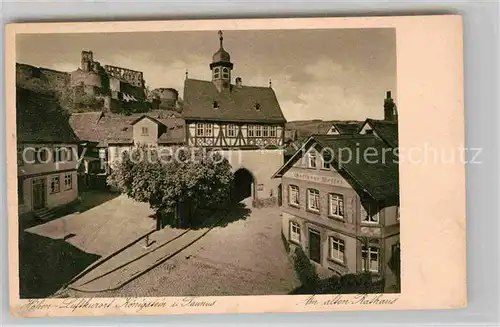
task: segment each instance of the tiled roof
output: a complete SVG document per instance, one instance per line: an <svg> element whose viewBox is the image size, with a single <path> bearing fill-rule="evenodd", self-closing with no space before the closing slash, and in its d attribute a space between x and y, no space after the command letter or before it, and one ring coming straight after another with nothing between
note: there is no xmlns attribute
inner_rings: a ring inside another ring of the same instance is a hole
<svg viewBox="0 0 500 327"><path fill-rule="evenodd" d="M381 141L373 135L312 135L304 145L306 151L302 151L298 150L290 160L281 167L273 177L280 177L310 148L315 145L317 149L326 153L330 153L333 157L333 161L338 168L338 172L346 178L358 193L367 192L373 199L382 204L389 205L395 205L399 199L399 178L397 158L393 155L392 151L385 151L382 149L391 149L382 141ZM377 153L380 155L367 157L363 153ZM356 153L360 153L360 157L356 159ZM328 152L322 149L328 149Z"/></svg>
<svg viewBox="0 0 500 327"><path fill-rule="evenodd" d="M68 116L64 110L60 107L58 102L54 97L41 94L22 88L16 87L16 118L17 138L18 142L77 142L78 139L68 122Z"/></svg>
<svg viewBox="0 0 500 327"><path fill-rule="evenodd" d="M383 120L367 119L365 123L369 123L372 128L379 137L390 146L394 148L398 147L398 126L397 122Z"/></svg>
<svg viewBox="0 0 500 327"><path fill-rule="evenodd" d="M69 118L69 122L78 138L82 140L95 141L99 138L97 134L97 125L100 119L103 115L103 113L99 111L100 112L94 112L78 113L72 114Z"/></svg>
<svg viewBox="0 0 500 327"><path fill-rule="evenodd" d="M297 150L301 148L301 147L308 139L308 137L305 137L298 139L289 143L285 148L285 152L284 155L288 157L289 157L296 153Z"/></svg>
<svg viewBox="0 0 500 327"><path fill-rule="evenodd" d="M353 121L347 121L343 122L337 122L333 123L333 124L340 134L353 134L357 132L362 123L363 122Z"/></svg>
<svg viewBox="0 0 500 327"><path fill-rule="evenodd" d="M304 120L300 121L292 121L287 123L286 128L297 132L297 137L308 137L314 134L326 134L330 129L333 124L340 134L352 134L356 133L363 122L359 121L343 120L330 120L326 121L322 120Z"/></svg>
<svg viewBox="0 0 500 327"><path fill-rule="evenodd" d="M152 118L159 123L167 126L167 130L172 129L181 129L184 133L184 121L178 113L158 110L145 113L129 115L129 116L107 113L97 112L72 114L70 118L70 123L73 129L80 139L83 140L98 142L100 146L105 146L111 143L133 143L133 123L139 119L147 116ZM178 131L171 134L175 138L171 141L176 143L179 139ZM161 134L162 142L167 142L170 134L162 135Z"/></svg>
<svg viewBox="0 0 500 327"><path fill-rule="evenodd" d="M216 87L212 82L192 79L186 79L184 87L184 101L182 114L185 119L229 121L240 122L265 122L284 123L286 122L275 94L272 88L266 87L243 86L239 87L231 85L230 89L219 92ZM214 109L214 100L218 105L219 109ZM255 105L259 106L258 110Z"/></svg>
<svg viewBox="0 0 500 327"><path fill-rule="evenodd" d="M183 126L176 126L174 127L168 128L165 133L162 134L158 139L158 143L161 144L181 144L185 142L185 127Z"/></svg>

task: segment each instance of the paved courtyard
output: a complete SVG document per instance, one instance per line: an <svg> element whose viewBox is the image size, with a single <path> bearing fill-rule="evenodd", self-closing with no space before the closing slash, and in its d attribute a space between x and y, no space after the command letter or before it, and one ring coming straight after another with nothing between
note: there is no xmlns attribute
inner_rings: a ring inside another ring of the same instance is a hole
<svg viewBox="0 0 500 327"><path fill-rule="evenodd" d="M165 246L158 246L163 252L152 250L157 254L146 254L134 259L132 256L128 262L133 262L135 266L113 269L117 264L104 263L102 270L98 269L74 284L86 292L71 290L62 291L64 296L77 296L81 297L96 296L108 297L119 296L204 296L278 294L286 294L299 285L291 263L286 254L282 244L280 233L281 220L279 208L249 209L248 200L232 210L217 226L205 233L205 230L190 231L191 239L197 238L195 242L177 251L167 249L185 236L169 242L168 237L175 237L179 234L162 230L163 240L156 233L154 238L157 242L170 243ZM125 281L125 275L138 275L139 277L126 282L117 289L109 291L104 290L103 285L116 284L116 280ZM142 274L136 272L139 259L145 271L157 261L161 264ZM93 287L100 292L89 292ZM100 275L102 282L96 283ZM114 274L112 278L108 278L109 274Z"/></svg>
<svg viewBox="0 0 500 327"><path fill-rule="evenodd" d="M149 216L153 214L147 203L139 203L123 195L109 197L103 200L99 199L108 195L103 192L94 191L82 194L83 199L82 212L72 214L26 229L26 232L53 239L63 239L68 243L85 252L102 256L108 255L139 238L155 228L155 220ZM104 202L97 205L92 203L99 200Z"/></svg>
<svg viewBox="0 0 500 327"><path fill-rule="evenodd" d="M134 202L126 197L115 194L94 191L82 193L83 204L80 208L80 213L72 214L28 228L24 228L19 231L19 260L20 294L22 298L43 298L52 295L79 273L104 257L122 248L151 231L155 225L154 219L148 216L153 213L146 204Z"/></svg>

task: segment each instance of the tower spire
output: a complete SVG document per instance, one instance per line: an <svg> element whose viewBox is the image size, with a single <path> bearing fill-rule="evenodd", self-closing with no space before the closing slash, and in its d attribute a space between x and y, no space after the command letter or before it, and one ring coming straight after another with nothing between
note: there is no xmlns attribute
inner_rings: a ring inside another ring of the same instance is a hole
<svg viewBox="0 0 500 327"><path fill-rule="evenodd" d="M220 49L223 49L223 32L220 30L218 31L220 43Z"/></svg>

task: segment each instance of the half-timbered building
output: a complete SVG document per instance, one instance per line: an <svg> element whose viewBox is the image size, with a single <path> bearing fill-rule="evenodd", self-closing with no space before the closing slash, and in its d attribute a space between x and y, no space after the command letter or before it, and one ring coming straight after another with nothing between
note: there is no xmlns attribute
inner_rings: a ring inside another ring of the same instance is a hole
<svg viewBox="0 0 500 327"><path fill-rule="evenodd" d="M275 93L271 86L250 86L244 85L242 78L238 76L232 84L232 73L233 65L229 53L224 49L222 32L219 32L220 40L220 48L213 56L212 61L209 66L211 73L211 81L199 80L186 77L184 88L184 100L182 114L186 124L186 141L188 146L212 149L218 149L230 162L235 173L235 185L240 197L252 196L254 205L264 205L275 203L281 193L279 189L279 182L270 178L274 172L283 165L283 153L282 146L284 139L284 126L286 122Z"/></svg>

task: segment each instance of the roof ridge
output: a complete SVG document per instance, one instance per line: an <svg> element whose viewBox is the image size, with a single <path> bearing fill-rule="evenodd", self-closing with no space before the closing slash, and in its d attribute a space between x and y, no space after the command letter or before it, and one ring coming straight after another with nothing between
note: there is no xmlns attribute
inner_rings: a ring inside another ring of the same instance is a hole
<svg viewBox="0 0 500 327"><path fill-rule="evenodd" d="M274 90L268 86L254 85L249 85L243 84L242 83L241 88L256 88L269 89ZM212 83L212 81L207 80L195 79L191 78L187 78L186 81L190 80L191 81L195 81L208 83ZM229 85L233 88L237 89L239 88L235 86L237 85L232 83Z"/></svg>
<svg viewBox="0 0 500 327"><path fill-rule="evenodd" d="M397 124L397 122L395 121L390 121L383 119L377 119L367 118L367 122L368 121L379 123L393 124Z"/></svg>
<svg viewBox="0 0 500 327"><path fill-rule="evenodd" d="M91 111L87 112L76 112L70 114L72 115L77 115L92 114L102 113L102 111Z"/></svg>
<svg viewBox="0 0 500 327"><path fill-rule="evenodd" d="M354 139L361 138L359 139L377 138L372 134L338 134L334 135L324 134L312 134L309 136L314 137L326 138L343 139Z"/></svg>

